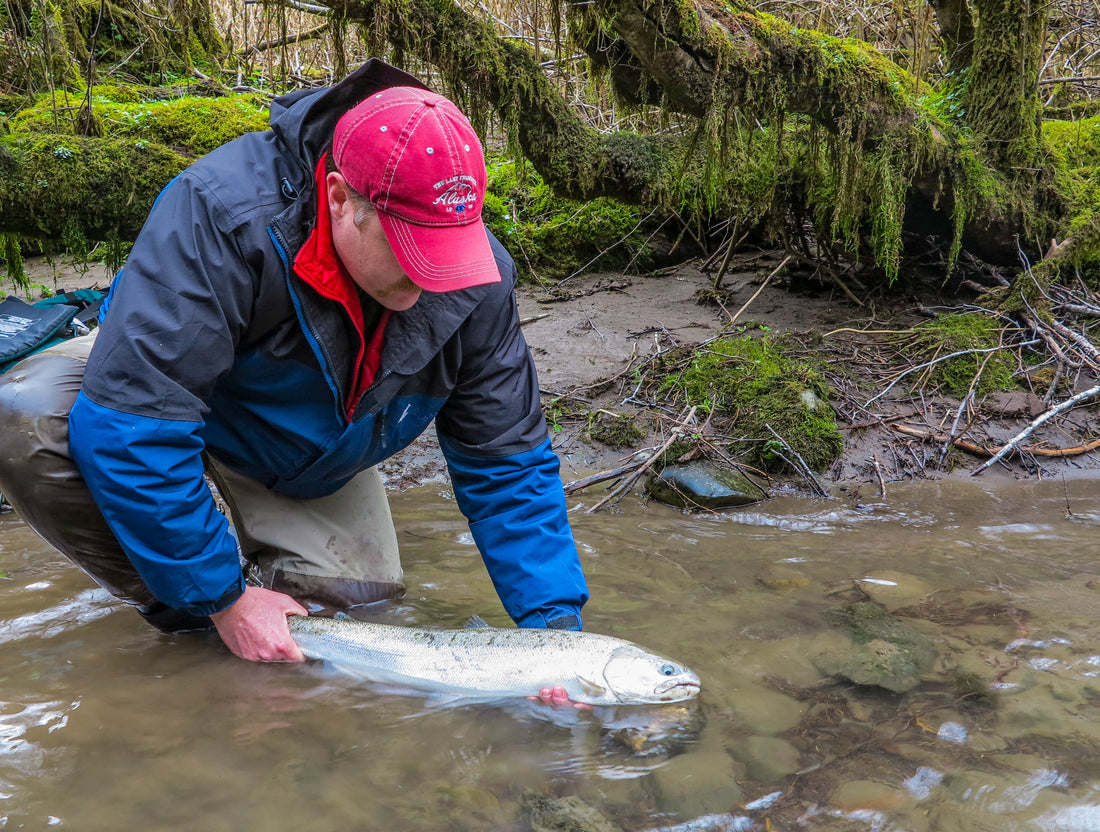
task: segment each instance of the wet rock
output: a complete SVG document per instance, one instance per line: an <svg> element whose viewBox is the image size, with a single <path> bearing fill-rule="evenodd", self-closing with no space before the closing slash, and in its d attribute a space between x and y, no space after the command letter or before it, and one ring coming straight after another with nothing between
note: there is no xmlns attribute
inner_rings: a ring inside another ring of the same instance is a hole
<svg viewBox="0 0 1100 832"><path fill-rule="evenodd" d="M777 737L754 736L749 738L737 752L738 758L744 763L747 777L763 783L773 783L796 772L801 769L800 752L789 743Z"/></svg>
<svg viewBox="0 0 1100 832"><path fill-rule="evenodd" d="M909 794L884 783L867 780L857 780L841 784L832 794L831 802L845 812L855 812L860 811L879 812L894 811L912 805L913 801Z"/></svg>
<svg viewBox="0 0 1100 832"><path fill-rule="evenodd" d="M814 664L823 673L844 678L861 685L876 686L898 693L910 690L919 684L921 676L932 668L937 656L934 644L928 637L893 617L880 606L867 602L849 604L830 611L825 615L833 622L847 627L851 635L851 645L845 648L833 648L825 651L815 659Z"/></svg>
<svg viewBox="0 0 1100 832"><path fill-rule="evenodd" d="M657 810L674 817L694 817L728 811L742 802L745 794L738 784L733 761L726 752L715 750L682 755L674 758L644 778L645 789L653 796Z"/></svg>
<svg viewBox="0 0 1100 832"><path fill-rule="evenodd" d="M793 568L772 564L768 564L755 577L756 582L770 589L777 591L787 591L808 586L809 578L801 572Z"/></svg>
<svg viewBox="0 0 1100 832"><path fill-rule="evenodd" d="M761 501L767 497L765 490L752 479L736 470L705 461L666 465L660 472L650 477L646 484L646 490L653 498L671 505L692 508L714 509L745 505Z"/></svg>
<svg viewBox="0 0 1100 832"><path fill-rule="evenodd" d="M575 796L557 798L538 792L528 791L521 797L521 803L530 823L533 832L622 832L622 828L608 819L604 815Z"/></svg>

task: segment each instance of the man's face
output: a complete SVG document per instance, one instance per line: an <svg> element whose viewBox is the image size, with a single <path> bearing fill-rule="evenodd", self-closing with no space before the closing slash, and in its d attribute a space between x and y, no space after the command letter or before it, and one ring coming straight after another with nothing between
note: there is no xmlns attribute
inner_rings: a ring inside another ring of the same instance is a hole
<svg viewBox="0 0 1100 832"><path fill-rule="evenodd" d="M342 174L330 172L325 181L331 221L333 244L338 256L356 285L384 307L394 311L404 311L413 306L423 291L410 280L398 262L389 244L375 211L367 211L358 225L355 220L358 202L352 200L347 192Z"/></svg>

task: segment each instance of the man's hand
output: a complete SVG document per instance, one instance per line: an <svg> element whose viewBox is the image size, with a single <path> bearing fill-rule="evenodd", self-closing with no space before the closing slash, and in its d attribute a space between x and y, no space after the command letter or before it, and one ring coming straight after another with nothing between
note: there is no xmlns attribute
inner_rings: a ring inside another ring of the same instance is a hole
<svg viewBox="0 0 1100 832"><path fill-rule="evenodd" d="M248 586L241 597L232 606L210 616L225 645L238 657L252 661L279 662L303 662L306 658L290 635L286 617L293 614L308 615L308 611L290 596L260 587Z"/></svg>
<svg viewBox="0 0 1100 832"><path fill-rule="evenodd" d="M570 705L577 709L586 710L592 710L592 706L582 703L573 702L569 698L568 693L563 686L555 686L551 687L545 687L541 689L538 696L529 696L528 699L545 703L557 706Z"/></svg>

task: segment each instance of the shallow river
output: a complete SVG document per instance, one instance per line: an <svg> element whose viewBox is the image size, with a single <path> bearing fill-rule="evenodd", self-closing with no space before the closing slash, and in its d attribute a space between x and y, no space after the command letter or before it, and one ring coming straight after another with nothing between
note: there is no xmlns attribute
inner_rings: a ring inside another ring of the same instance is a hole
<svg viewBox="0 0 1100 832"><path fill-rule="evenodd" d="M692 666L704 684L697 705L582 713L523 702L440 707L417 696L376 689L320 667L253 665L234 659L212 636L160 636L38 540L11 512L0 519L0 829L147 830L397 830L656 829L718 814L728 830L1100 830L1100 482L895 484L883 500L866 487L861 498L814 501L785 497L721 514L688 516L668 507L628 501L615 513L583 514L599 493L582 494L572 518L593 595L585 613L586 628L630 639ZM399 494L393 501L409 586L407 599L377 613L390 622L450 627L477 612L494 624L506 623L464 523L443 486ZM935 641L939 658L917 687L903 695L828 678L814 658L848 640L824 615L830 608L871 598Z"/></svg>

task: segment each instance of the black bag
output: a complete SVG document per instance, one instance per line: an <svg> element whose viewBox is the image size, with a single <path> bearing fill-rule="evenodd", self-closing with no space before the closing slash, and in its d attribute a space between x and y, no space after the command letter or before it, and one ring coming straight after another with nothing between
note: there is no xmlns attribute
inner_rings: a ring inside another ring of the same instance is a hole
<svg viewBox="0 0 1100 832"><path fill-rule="evenodd" d="M94 323L95 316L106 292L98 290L78 290L58 295L33 305L13 296L6 297L0 304L0 373L4 372L24 357L71 337L78 331L86 332Z"/></svg>

